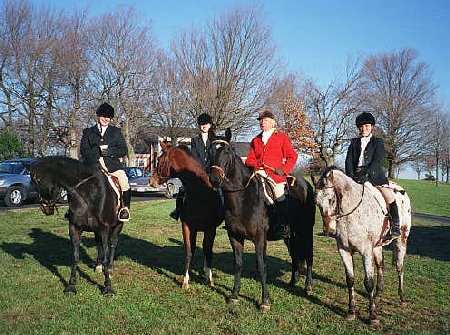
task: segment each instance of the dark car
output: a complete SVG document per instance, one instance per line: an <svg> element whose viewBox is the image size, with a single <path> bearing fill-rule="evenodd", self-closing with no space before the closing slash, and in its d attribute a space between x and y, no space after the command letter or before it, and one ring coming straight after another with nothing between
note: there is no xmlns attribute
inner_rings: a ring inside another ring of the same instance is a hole
<svg viewBox="0 0 450 335"><path fill-rule="evenodd" d="M36 190L31 184L31 180L29 171L25 165L27 164L31 164L37 160L34 158L20 158L16 159L13 159L0 162L0 197L8 207L20 207L26 199L36 199L38 195Z"/></svg>
<svg viewBox="0 0 450 335"><path fill-rule="evenodd" d="M159 193L163 194L168 198L173 198L178 192L181 185L181 181L177 178L172 178L167 181L167 183L158 188L151 187L149 183L150 172L146 172L140 167L125 167L124 170L127 175L128 179L132 192L137 193Z"/></svg>

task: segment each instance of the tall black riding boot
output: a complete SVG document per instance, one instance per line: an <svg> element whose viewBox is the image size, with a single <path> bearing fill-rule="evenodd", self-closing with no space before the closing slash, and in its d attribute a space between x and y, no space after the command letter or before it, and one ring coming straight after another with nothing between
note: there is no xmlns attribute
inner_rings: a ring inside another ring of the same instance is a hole
<svg viewBox="0 0 450 335"><path fill-rule="evenodd" d="M396 239L400 237L401 235L400 227L399 214L398 207L396 203L396 200L389 205L390 223L390 231L383 238L383 240L387 240Z"/></svg>
<svg viewBox="0 0 450 335"><path fill-rule="evenodd" d="M290 234L289 218L288 205L288 201L286 198L282 201L276 202L277 224L275 227L274 232L274 239L277 240L288 238Z"/></svg>
<svg viewBox="0 0 450 335"><path fill-rule="evenodd" d="M170 218L171 216L174 220L178 220L180 218L183 206L185 194L185 191L181 188L180 188L176 198L176 206L174 210L170 213Z"/></svg>
<svg viewBox="0 0 450 335"><path fill-rule="evenodd" d="M129 221L130 219L130 211L129 211L131 200L131 189L128 190L122 193L121 206L121 207L119 211L119 215L118 216L120 221Z"/></svg>

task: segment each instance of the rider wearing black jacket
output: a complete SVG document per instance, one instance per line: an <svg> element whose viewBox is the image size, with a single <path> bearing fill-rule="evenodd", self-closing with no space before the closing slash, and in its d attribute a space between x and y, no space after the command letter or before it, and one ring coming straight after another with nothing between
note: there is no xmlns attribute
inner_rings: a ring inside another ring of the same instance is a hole
<svg viewBox="0 0 450 335"><path fill-rule="evenodd" d="M370 182L379 189L388 206L388 208L391 218L390 222L391 226L390 232L382 239L386 240L395 239L401 236L398 207L395 200L395 195L393 189L388 186L389 182L385 174L382 169L382 161L385 156L384 144L382 139L372 135L372 131L375 124L375 120L372 113L364 112L356 117L356 125L359 129L360 137L352 139L348 149L345 164L346 174L359 183Z"/></svg>

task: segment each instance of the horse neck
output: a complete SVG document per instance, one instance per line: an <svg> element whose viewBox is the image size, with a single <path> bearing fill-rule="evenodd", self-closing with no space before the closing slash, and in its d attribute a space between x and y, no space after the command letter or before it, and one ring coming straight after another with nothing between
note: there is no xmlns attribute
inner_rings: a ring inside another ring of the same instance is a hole
<svg viewBox="0 0 450 335"><path fill-rule="evenodd" d="M363 194L363 185L357 183L351 178L342 173L335 180L335 184L336 190L340 195L340 203L341 211L348 212L355 208L361 202Z"/></svg>
<svg viewBox="0 0 450 335"><path fill-rule="evenodd" d="M214 189L209 179L209 177L203 168L193 157L182 151L182 149L178 149L181 153L174 159L171 170L174 171L172 177L178 177L186 188L204 187Z"/></svg>

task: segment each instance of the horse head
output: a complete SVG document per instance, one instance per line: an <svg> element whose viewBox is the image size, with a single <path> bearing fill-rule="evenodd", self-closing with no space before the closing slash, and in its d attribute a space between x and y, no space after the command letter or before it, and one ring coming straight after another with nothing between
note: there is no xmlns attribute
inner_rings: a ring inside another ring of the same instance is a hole
<svg viewBox="0 0 450 335"><path fill-rule="evenodd" d="M48 173L47 169L41 166L40 161L38 161L30 166L31 183L36 189L39 195L40 208L43 213L48 216L54 214L57 209L56 205L60 196L61 187L54 181L51 173Z"/></svg>
<svg viewBox="0 0 450 335"><path fill-rule="evenodd" d="M213 153L211 171L210 177L212 184L216 187L222 187L226 182L230 182L229 176L230 176L235 167L236 156L233 149L230 144L231 138L232 136L230 128L226 128L225 136L217 136L209 134L209 137L214 149Z"/></svg>
<svg viewBox="0 0 450 335"><path fill-rule="evenodd" d="M169 153L172 148L168 143L164 141L160 141L160 144L162 151L161 155L157 159L155 169L149 179L149 184L153 187L158 187L168 180L170 177L171 171L171 165L169 159Z"/></svg>
<svg viewBox="0 0 450 335"><path fill-rule="evenodd" d="M337 215L339 210L338 205L338 195L336 191L334 172L336 168L332 166L325 169L319 178L312 178L315 189L315 201L321 213L323 224L323 232L328 235L335 235L336 231L336 223Z"/></svg>

